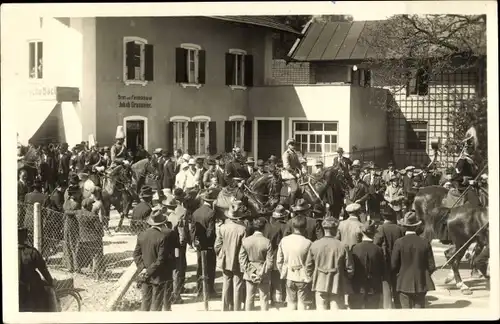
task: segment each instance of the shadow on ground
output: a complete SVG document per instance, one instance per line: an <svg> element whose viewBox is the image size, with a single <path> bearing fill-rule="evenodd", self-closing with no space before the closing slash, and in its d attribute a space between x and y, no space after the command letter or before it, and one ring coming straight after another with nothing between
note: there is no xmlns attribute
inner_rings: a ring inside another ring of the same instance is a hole
<svg viewBox="0 0 500 324"><path fill-rule="evenodd" d="M432 304L426 305L426 308L443 309L452 308L464 308L472 304L471 303L470 301L462 300L458 300L451 303L447 303L441 304L443 303L437 304Z"/></svg>

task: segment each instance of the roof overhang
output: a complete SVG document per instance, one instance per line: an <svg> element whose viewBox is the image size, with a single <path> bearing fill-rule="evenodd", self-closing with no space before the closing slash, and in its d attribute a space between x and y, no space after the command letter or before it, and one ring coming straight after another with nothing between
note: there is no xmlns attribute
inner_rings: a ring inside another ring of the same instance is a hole
<svg viewBox="0 0 500 324"><path fill-rule="evenodd" d="M207 16L210 18L227 21L257 26L268 28L297 35L301 35L302 33L289 26L275 20L271 17L261 16Z"/></svg>

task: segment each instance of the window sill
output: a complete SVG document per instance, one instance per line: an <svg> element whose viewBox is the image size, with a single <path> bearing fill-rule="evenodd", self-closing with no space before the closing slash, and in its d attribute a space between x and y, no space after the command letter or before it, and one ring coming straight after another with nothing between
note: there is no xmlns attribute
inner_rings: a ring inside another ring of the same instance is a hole
<svg viewBox="0 0 500 324"><path fill-rule="evenodd" d="M202 84L196 83L180 83L180 84L184 89L188 87L193 87L199 89L201 88Z"/></svg>
<svg viewBox="0 0 500 324"><path fill-rule="evenodd" d="M234 85L233 85L228 86L232 89L230 90L246 90L247 88L246 86Z"/></svg>
<svg viewBox="0 0 500 324"><path fill-rule="evenodd" d="M125 80L124 82L126 86L133 85L137 85L146 86L148 83L148 81L132 80Z"/></svg>

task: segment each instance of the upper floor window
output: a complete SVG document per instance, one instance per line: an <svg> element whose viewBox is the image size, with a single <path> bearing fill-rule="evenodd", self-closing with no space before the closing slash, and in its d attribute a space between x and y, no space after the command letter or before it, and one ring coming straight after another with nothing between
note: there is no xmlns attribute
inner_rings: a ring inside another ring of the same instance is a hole
<svg viewBox="0 0 500 324"><path fill-rule="evenodd" d="M43 41L30 41L29 44L29 79L43 79Z"/></svg>
<svg viewBox="0 0 500 324"><path fill-rule="evenodd" d="M123 44L124 65L123 70L123 79L126 84L137 84L146 85L148 81L153 81L154 73L154 68L153 66L154 62L153 45L147 43L147 40L139 37L124 37Z"/></svg>
<svg viewBox="0 0 500 324"><path fill-rule="evenodd" d="M338 144L338 126L337 122L306 121L297 121L293 123L293 135L298 144L297 148L304 154L333 153L336 151Z"/></svg>
<svg viewBox="0 0 500 324"><path fill-rule="evenodd" d="M201 49L201 46L194 44L181 44L181 47L176 49L176 82L181 84L183 86L195 86L199 87L200 85L205 83L205 51Z"/></svg>
<svg viewBox="0 0 500 324"><path fill-rule="evenodd" d="M225 61L226 69L226 84L234 88L243 88L247 86L253 86L253 56L247 54L245 50L231 49L226 55Z"/></svg>
<svg viewBox="0 0 500 324"><path fill-rule="evenodd" d="M407 127L406 150L424 151L425 152L427 148L427 144L428 124L426 121L407 121Z"/></svg>
<svg viewBox="0 0 500 324"><path fill-rule="evenodd" d="M429 73L428 69L424 68L420 68L415 70L410 71L410 78L408 82L406 87L406 91L407 95L427 95L429 86Z"/></svg>

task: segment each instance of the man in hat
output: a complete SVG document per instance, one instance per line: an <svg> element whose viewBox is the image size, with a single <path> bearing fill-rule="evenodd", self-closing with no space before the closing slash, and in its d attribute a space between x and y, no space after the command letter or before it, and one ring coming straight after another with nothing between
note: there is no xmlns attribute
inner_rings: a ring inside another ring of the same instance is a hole
<svg viewBox="0 0 500 324"><path fill-rule="evenodd" d="M61 212L63 211L64 197L64 192L67 186L67 182L66 180L58 179L56 188L55 189L51 194L49 198L49 204L50 208L56 211Z"/></svg>
<svg viewBox="0 0 500 324"><path fill-rule="evenodd" d="M124 140L125 136L123 130L123 126L118 126L117 128L116 135L115 137L116 141L113 145L110 150L110 154L111 164L115 165L123 163L128 160L128 151L125 145L124 144Z"/></svg>
<svg viewBox="0 0 500 324"><path fill-rule="evenodd" d="M389 161L388 164L388 168L382 171L382 179L386 185L387 186L391 185L390 184L390 180L392 177L396 172L394 168L394 165L392 161Z"/></svg>
<svg viewBox="0 0 500 324"><path fill-rule="evenodd" d="M153 191L150 186L145 185L141 189L139 194L140 202L133 208L130 224L132 231L137 233L143 231L146 227L145 222L150 215L152 211L153 205L152 206Z"/></svg>
<svg viewBox="0 0 500 324"><path fill-rule="evenodd" d="M395 212L389 207L385 206L382 210L382 214L384 221L377 229L377 232L374 237L374 244L381 246L384 257L385 271L385 276L383 284L383 305L385 309L391 309L394 301L394 308L402 308L399 299L399 295L396 291L396 283L397 273L392 272L391 265L391 260L393 248L396 240L404 236L404 230L397 224Z"/></svg>
<svg viewBox="0 0 500 324"><path fill-rule="evenodd" d="M245 163L246 165L245 169L248 174L249 178L255 171L255 166L254 168L255 162L255 161L253 157L248 157Z"/></svg>
<svg viewBox="0 0 500 324"><path fill-rule="evenodd" d="M337 150L337 156L334 157L333 162L333 167L338 168L339 168L347 175L351 165L352 165L352 161L348 158L344 156L344 152L343 148L339 147Z"/></svg>
<svg viewBox="0 0 500 324"><path fill-rule="evenodd" d="M68 144L63 142L60 148L57 161L58 161L58 178L61 178L67 181L70 170L71 160L72 153L68 150Z"/></svg>
<svg viewBox="0 0 500 324"><path fill-rule="evenodd" d="M353 169L349 171L352 181L353 186L348 190L348 194L346 198L346 204L360 204L360 213L361 221L366 221L366 205L365 203L369 197L369 190L368 186L360 177L360 171L356 169Z"/></svg>
<svg viewBox="0 0 500 324"><path fill-rule="evenodd" d="M283 153L282 158L283 164L283 168L281 172L281 176L283 180L289 188L289 204L291 205L295 203L296 193L298 189L298 185L297 182L301 175L301 167L298 155L295 149L296 141L292 138L287 140L286 144L288 149Z"/></svg>
<svg viewBox="0 0 500 324"><path fill-rule="evenodd" d="M302 233L306 238L313 242L322 237L323 235L323 231L320 224L315 219L310 216L311 211L311 207L304 199L300 198L294 206L292 206L293 218L297 217L301 217L305 219L306 224L303 232ZM293 222L291 218L288 222L288 227L284 234L286 236L293 233Z"/></svg>
<svg viewBox="0 0 500 324"><path fill-rule="evenodd" d="M86 157L87 153L82 144L76 146L76 152L74 156L73 154L73 165L74 169L77 174L80 173L84 172L85 170Z"/></svg>
<svg viewBox="0 0 500 324"><path fill-rule="evenodd" d="M349 305L350 309L378 309L380 304L383 288L382 284L386 274L384 259L382 249L372 241L376 231L374 220L369 220L361 226L362 238L361 242L354 245L352 249L352 254L354 266L354 273L351 282L353 290L353 294L349 295Z"/></svg>
<svg viewBox="0 0 500 324"><path fill-rule="evenodd" d="M217 155L215 159L216 165L216 169L217 177L218 181L217 181L219 186L222 187L226 187L227 184L225 180L225 163L221 155Z"/></svg>
<svg viewBox="0 0 500 324"><path fill-rule="evenodd" d="M216 169L216 161L212 159L208 159L207 161L208 169L203 175L203 184L202 188L206 188L217 187L218 185L218 175Z"/></svg>
<svg viewBox="0 0 500 324"><path fill-rule="evenodd" d="M134 163L147 158L150 156L149 152L145 150L142 144L138 144L137 146L137 150L135 153L134 159Z"/></svg>
<svg viewBox="0 0 500 324"><path fill-rule="evenodd" d="M202 196L203 204L193 212L192 219L191 234L193 245L197 252L197 286L198 296L201 296L202 290L202 252L205 251L206 255L207 277L208 294L213 297L216 295L214 282L216 270L216 257L214 249L214 245L216 237L215 213L213 205L214 201L217 199L218 191L213 188L209 188Z"/></svg>
<svg viewBox="0 0 500 324"><path fill-rule="evenodd" d="M401 305L403 309L420 308L425 308L425 296L428 291L436 290L431 276L436 269L432 248L429 241L419 236L416 231L421 224L414 211L406 213L400 225L405 229L405 236L396 240L393 249L391 259L391 264L392 272L398 274L397 278L396 289L399 294Z"/></svg>
<svg viewBox="0 0 500 324"><path fill-rule="evenodd" d="M404 175L402 180L403 184L402 189L403 187L403 191L408 198L409 193L410 194L411 194L414 180L414 176L413 172L415 169L415 167L413 166L408 166L404 169L405 171L405 175Z"/></svg>
<svg viewBox="0 0 500 324"><path fill-rule="evenodd" d="M170 310L172 289L172 272L175 262L175 237L174 232L164 227L167 219L163 212L162 208L155 208L150 216L146 221L151 227L139 234L137 238L137 242L133 254L133 258L139 272L140 270L139 279L141 286L141 292L142 298L141 311L153 311Z"/></svg>
<svg viewBox="0 0 500 324"><path fill-rule="evenodd" d="M185 192L180 189L175 189L173 196L167 196L166 200L162 202L162 205L167 207L168 213L168 225L174 232L178 239L178 253L176 267L174 271L173 303L182 305L183 301L181 295L184 288L186 270L187 268L187 261L186 256L187 246L192 244L192 242L189 230L189 222L186 208L184 203L187 196Z"/></svg>
<svg viewBox="0 0 500 324"><path fill-rule="evenodd" d="M223 290L222 295L223 311L241 311L243 276L239 261L239 255L242 241L246 234L246 228L242 220L243 216L242 205L242 201L235 201L227 213L227 218L225 223L220 227L219 234L216 239L214 248L217 256L217 266L223 271Z"/></svg>
<svg viewBox="0 0 500 324"><path fill-rule="evenodd" d="M205 160L204 159L203 157L198 157L196 160L196 167L195 167L198 174L197 176L198 180L197 188L202 189L204 188L203 177L207 170L204 165Z"/></svg>
<svg viewBox="0 0 500 324"><path fill-rule="evenodd" d="M301 167L301 175L302 177L309 174L308 166L307 165L307 161L304 157L300 156L299 159L299 160Z"/></svg>
<svg viewBox="0 0 500 324"><path fill-rule="evenodd" d="M239 147L235 147L232 152L231 159L225 166L224 175L225 183L228 184L232 184L233 182L233 178L244 178L246 174L241 164L242 155L241 154L241 150Z"/></svg>
<svg viewBox="0 0 500 324"><path fill-rule="evenodd" d="M395 214L398 221L402 218L401 212L403 208L402 204L405 197L402 189L399 185L398 178L394 174L389 181L389 185L386 189L384 195L384 199L387 203L389 207Z"/></svg>
<svg viewBox="0 0 500 324"><path fill-rule="evenodd" d="M306 226L306 221L305 217L299 217L295 216L292 220L293 233L283 238L279 245L277 253L277 266L280 271L281 279L286 279L286 284L288 304L287 306L289 310L305 310L309 299L310 286L311 279L306 269L306 261L309 250L311 246L312 242L302 234Z"/></svg>
<svg viewBox="0 0 500 324"><path fill-rule="evenodd" d="M103 157L101 166L104 166L106 170L111 164L110 152L110 148L109 146L105 146L103 148L102 157L102 159Z"/></svg>
<svg viewBox="0 0 500 324"><path fill-rule="evenodd" d="M320 160L316 160L315 162L316 172L314 173L319 174L321 174L324 170L324 165L322 161Z"/></svg>
<svg viewBox="0 0 500 324"><path fill-rule="evenodd" d="M361 205L357 203L353 203L348 205L345 209L349 217L345 219L340 222L336 236L341 242L345 244L351 249L353 246L361 241L361 230L362 224L359 219L359 216L361 212Z"/></svg>
<svg viewBox="0 0 500 324"><path fill-rule="evenodd" d="M266 225L266 219L258 218L253 221L254 230L253 235L243 238L239 256L240 268L243 273L243 278L246 282L246 292L245 311L253 311L254 295L258 289L260 297L261 311L267 311L270 294L270 275L273 268L274 256L271 241L263 235L263 231Z"/></svg>
<svg viewBox="0 0 500 324"><path fill-rule="evenodd" d="M162 166L162 186L163 190L164 188L172 190L174 189L176 172L175 171L175 163L170 153L166 151L164 151L165 159Z"/></svg>
<svg viewBox="0 0 500 324"><path fill-rule="evenodd" d="M164 152L162 148L155 148L151 157L151 161L155 166L157 170L158 177L156 180L157 190L159 190L163 189L164 161L165 161Z"/></svg>
<svg viewBox="0 0 500 324"><path fill-rule="evenodd" d="M42 192L43 183L37 177L34 181L32 188L34 189L30 193L26 194L25 198L24 203L30 205L32 209L35 203L39 203L40 207L44 207L48 206L49 202L49 196ZM23 222L23 226L27 228L30 234L33 235L34 227L34 217L33 213L29 212L25 214Z"/></svg>
<svg viewBox="0 0 500 324"><path fill-rule="evenodd" d="M378 167L374 164L371 164L369 168L369 174L367 174L363 180L368 186L369 196L367 200L367 211L371 218L379 220L380 218L380 203L383 199L383 194L386 188L383 186L381 177L377 176Z"/></svg>
<svg viewBox="0 0 500 324"><path fill-rule="evenodd" d="M276 169L278 160L276 156L275 155L271 155L268 159L267 163L268 167L268 171L274 170Z"/></svg>
<svg viewBox="0 0 500 324"><path fill-rule="evenodd" d="M70 272L79 271L77 259L77 246L79 238L79 232L77 214L81 207L81 192L79 186L71 182L66 192L67 196L63 206L64 214L63 237L63 257L67 268Z"/></svg>
<svg viewBox="0 0 500 324"><path fill-rule="evenodd" d="M263 160L262 159L258 159L256 165L256 169L254 173L252 174L248 180L248 183L250 183L255 179L267 173L267 172L265 169L265 164Z"/></svg>
<svg viewBox="0 0 500 324"><path fill-rule="evenodd" d="M320 310L341 309L345 309L344 300L344 295L350 292L349 286L345 284L352 275L354 270L351 257L347 247L342 242L335 238L336 232L339 224L338 220L332 217L328 217L323 220L321 224L324 231L324 237L312 243L307 255L306 266L308 277L312 278L312 290L315 294L316 309ZM332 269L332 265L335 265L335 269Z"/></svg>
<svg viewBox="0 0 500 324"><path fill-rule="evenodd" d="M437 180L434 176L433 174L429 173L429 169L427 166L423 166L421 172L417 178L418 183L418 187L425 187L430 186L437 185Z"/></svg>

